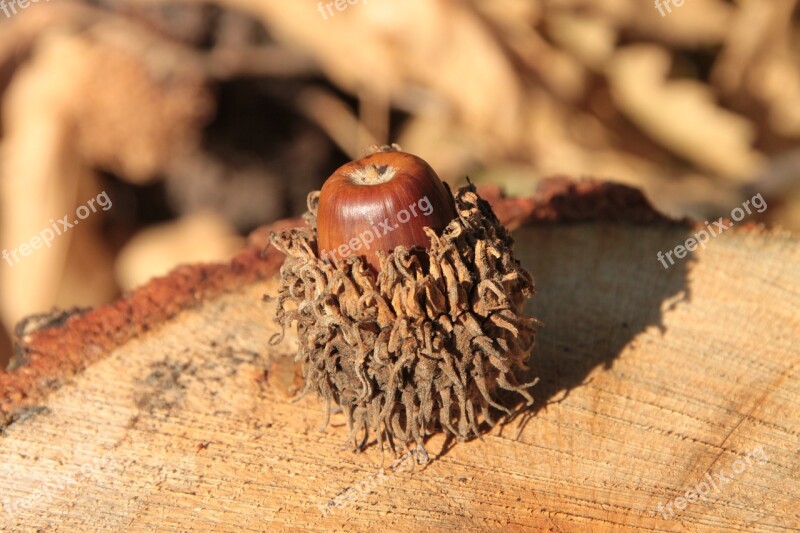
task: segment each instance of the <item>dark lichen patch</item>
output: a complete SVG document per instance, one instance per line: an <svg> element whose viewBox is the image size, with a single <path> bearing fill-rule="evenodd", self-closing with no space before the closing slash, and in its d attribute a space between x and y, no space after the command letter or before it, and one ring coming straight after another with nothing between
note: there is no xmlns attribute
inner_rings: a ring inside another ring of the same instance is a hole
<svg viewBox="0 0 800 533"><path fill-rule="evenodd" d="M287 230L270 236L272 244L287 256L282 269L275 320L285 329L296 323L300 347L295 359L301 364L305 385L302 395L315 390L327 403L326 421L337 406L346 414L352 445L361 450L373 432L380 446L415 443L422 448L424 438L438 430L462 440L481 435L482 421L493 427L496 413L511 414L511 410L497 399L503 389L519 393L529 406L534 400L528 391L536 382L520 383L518 376L525 370L534 343L536 320L523 314L524 301L535 293L533 279L512 255L513 240L471 184L455 193L457 216L439 236L426 227L432 246L426 251L398 248L382 256L378 275L355 256L344 263L330 264L317 255L316 226L317 193L310 193L306 227ZM272 342L281 341L281 333Z"/></svg>
<svg viewBox="0 0 800 533"><path fill-rule="evenodd" d="M137 380L134 395L134 402L138 409L145 412L152 413L159 410L169 411L182 405L186 394L187 385L186 380L195 373L192 364L187 362L165 360L152 364L150 373L141 380Z"/></svg>
<svg viewBox="0 0 800 533"><path fill-rule="evenodd" d="M33 419L41 415L48 415L52 412L49 407L42 405L31 405L18 410L11 418L10 416L9 424L14 423L23 422L27 420ZM5 435L6 427L0 426L0 436Z"/></svg>

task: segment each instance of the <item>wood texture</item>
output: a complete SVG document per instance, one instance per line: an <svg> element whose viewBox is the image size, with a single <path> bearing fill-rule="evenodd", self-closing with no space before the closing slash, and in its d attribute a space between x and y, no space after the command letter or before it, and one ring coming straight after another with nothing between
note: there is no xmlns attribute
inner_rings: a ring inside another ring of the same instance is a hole
<svg viewBox="0 0 800 533"><path fill-rule="evenodd" d="M545 323L534 350L533 369L541 378L535 407L482 438L466 443L447 443L435 436L427 445L432 458L426 465L398 464L374 447L359 455L343 449L347 431L341 415L321 434L322 406L313 396L292 404L289 397L300 384L290 362L295 337L270 347L272 305L261 301L261 294L274 292L274 263L256 276L231 277L225 290L213 291L134 336L121 333L113 347L102 347L72 373L41 374L11 400L10 385L1 390L6 421L0 444L0 528L11 531L192 531L353 530L357 531L536 530L792 531L800 527L800 409L800 271L800 245L794 235L743 228L731 229L686 260L665 271L655 253L671 249L696 230L684 225L590 220L578 223L529 223L515 232L519 257L534 273L539 290L530 310ZM710 479L716 483L703 499L678 510L675 499ZM31 335L66 335L86 314ZM526 219L508 205L501 212Z"/></svg>

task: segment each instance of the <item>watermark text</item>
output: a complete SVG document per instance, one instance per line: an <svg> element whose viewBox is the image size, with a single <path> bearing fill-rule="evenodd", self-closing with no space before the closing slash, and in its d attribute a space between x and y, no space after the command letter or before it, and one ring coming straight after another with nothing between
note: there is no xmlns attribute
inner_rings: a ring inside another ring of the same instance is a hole
<svg viewBox="0 0 800 533"><path fill-rule="evenodd" d="M733 480L755 464L763 465L767 463L769 459L762 446L758 446L741 458L736 459L731 466L732 473L727 473L723 470L713 474L706 472L704 480L698 483L684 494L664 504L660 502L658 506L658 511L664 519L670 519L676 516L676 511L683 511L691 504L695 503L699 500L706 501L712 489L717 493Z"/></svg>
<svg viewBox="0 0 800 533"><path fill-rule="evenodd" d="M766 202L760 193L750 199L745 201L741 207L734 208L731 212L729 221L722 217L715 221L711 224L705 220L706 228L697 232L686 240L683 244L679 245L665 253L661 251L657 251L657 259L662 265L666 269L675 264L675 260L672 256L678 259L682 259L686 257L689 252L694 252L698 246L704 249L712 237L716 237L728 229L734 226L734 223L740 221L747 215L752 214L751 205L759 213L763 213L768 207Z"/></svg>
<svg viewBox="0 0 800 533"><path fill-rule="evenodd" d="M12 268L20 262L22 258L30 256L34 251L45 246L50 248L54 239L78 225L80 221L89 217L92 213L96 213L99 208L107 212L112 206L112 202L104 190L94 198L89 199L86 204L78 207L75 213L77 219L70 221L70 216L66 215L57 221L50 219L50 226L44 229L27 241L10 250L2 249L2 259Z"/></svg>

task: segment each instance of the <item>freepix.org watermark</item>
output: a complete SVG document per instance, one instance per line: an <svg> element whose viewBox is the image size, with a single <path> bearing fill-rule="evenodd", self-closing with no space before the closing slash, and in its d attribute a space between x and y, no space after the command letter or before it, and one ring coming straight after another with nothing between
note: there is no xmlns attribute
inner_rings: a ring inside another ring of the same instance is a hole
<svg viewBox="0 0 800 533"><path fill-rule="evenodd" d="M685 0L655 0L655 6L663 18L667 14L672 13L671 5L675 5L673 6L678 7L684 6Z"/></svg>
<svg viewBox="0 0 800 533"><path fill-rule="evenodd" d="M54 239L68 231L92 214L97 212L99 208L107 212L112 206L112 202L104 190L94 198L89 199L86 204L78 207L75 212L76 220L70 221L68 214L57 221L50 219L50 226L17 247L10 250L3 249L2 258L9 266L13 267L20 262L22 258L30 256L34 251L45 246L50 248Z"/></svg>
<svg viewBox="0 0 800 533"><path fill-rule="evenodd" d="M379 486L383 486L389 479L385 469L382 468L377 472L371 475L365 480L355 484L335 497L323 503L318 504L318 508L322 512L323 516L327 516L333 513L336 509L340 510L360 500L365 497ZM426 453L417 449L418 450L408 451L401 457L394 460L390 466L391 474L402 473L413 468L413 464L426 465L431 461Z"/></svg>
<svg viewBox="0 0 800 533"><path fill-rule="evenodd" d="M6 18L10 18L19 13L17 12L27 9L33 3L37 3L41 0L0 0L0 10L4 13ZM51 0L43 0L48 2Z"/></svg>
<svg viewBox="0 0 800 533"><path fill-rule="evenodd" d="M662 265L665 270L676 263L672 256L678 259L684 259L688 253L696 250L698 246L704 249L712 237L716 237L728 229L734 226L734 223L742 220L747 215L752 214L751 205L759 213L763 213L768 207L766 202L760 193L750 199L745 201L741 207L734 208L731 212L730 217L731 221L726 224L723 216L711 224L705 220L706 229L700 230L691 237L686 240L684 244L679 245L665 253L661 251L657 251L657 259Z"/></svg>
<svg viewBox="0 0 800 533"><path fill-rule="evenodd" d="M707 496L711 493L712 487L717 494L737 476L742 474L755 464L762 465L766 464L769 459L762 446L758 446L749 452L742 458L736 459L731 466L732 474L727 474L723 469L714 474L706 473L704 480L696 484L694 488L689 490L683 495L669 501L665 504L659 503L657 508L663 519L672 519L676 514L675 510L683 512L690 504L695 503L699 500L707 501Z"/></svg>
<svg viewBox="0 0 800 533"><path fill-rule="evenodd" d="M337 248L328 252L323 251L321 255L321 259L328 263L334 262L341 259L349 257L352 253L362 249L369 250L372 243L384 236L400 227L398 223L391 225L388 217L379 222L377 226L370 221L371 229L360 234L359 236L352 238L349 242L342 244ZM403 224L414 218L418 217L420 213L425 216L430 216L433 211L433 207L426 195L416 202L411 204L405 209L400 210L397 214L397 220Z"/></svg>
<svg viewBox="0 0 800 533"><path fill-rule="evenodd" d="M50 503L57 497L71 486L75 486L89 481L97 472L117 470L120 466L109 450L103 456L94 458L91 462L86 463L75 469L58 474L42 484L26 497L10 500L6 499L0 503L0 509L4 510L9 519L14 520L21 511L29 511L43 501ZM3 469L9 469L8 465L3 465Z"/></svg>
<svg viewBox="0 0 800 533"><path fill-rule="evenodd" d="M327 21L329 17L333 17L335 15L334 10L341 12L348 8L350 5L354 5L362 2L367 5L368 0L336 0L328 2L318 2L317 9L325 21Z"/></svg>

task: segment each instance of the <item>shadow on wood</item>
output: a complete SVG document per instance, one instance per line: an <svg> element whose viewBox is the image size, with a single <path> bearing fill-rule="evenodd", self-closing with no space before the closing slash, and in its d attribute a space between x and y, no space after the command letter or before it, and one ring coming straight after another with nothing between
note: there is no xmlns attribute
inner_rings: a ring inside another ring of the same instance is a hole
<svg viewBox="0 0 800 533"><path fill-rule="evenodd" d="M684 241L689 233L688 227L678 225L665 225L661 232L645 231L614 223L602 223L559 227L531 227L518 231L515 238L524 243L520 250L519 259L534 274L538 292L528 306L529 312L545 324L539 331L531 360L531 375L541 380L533 390L536 402L530 411L534 413L545 408L550 402L563 400L576 387L583 385L595 368L611 369L616 357L640 334L650 327L663 328L662 315L666 307L690 297L687 279L690 257L666 270L657 260L657 252L664 252Z"/></svg>

